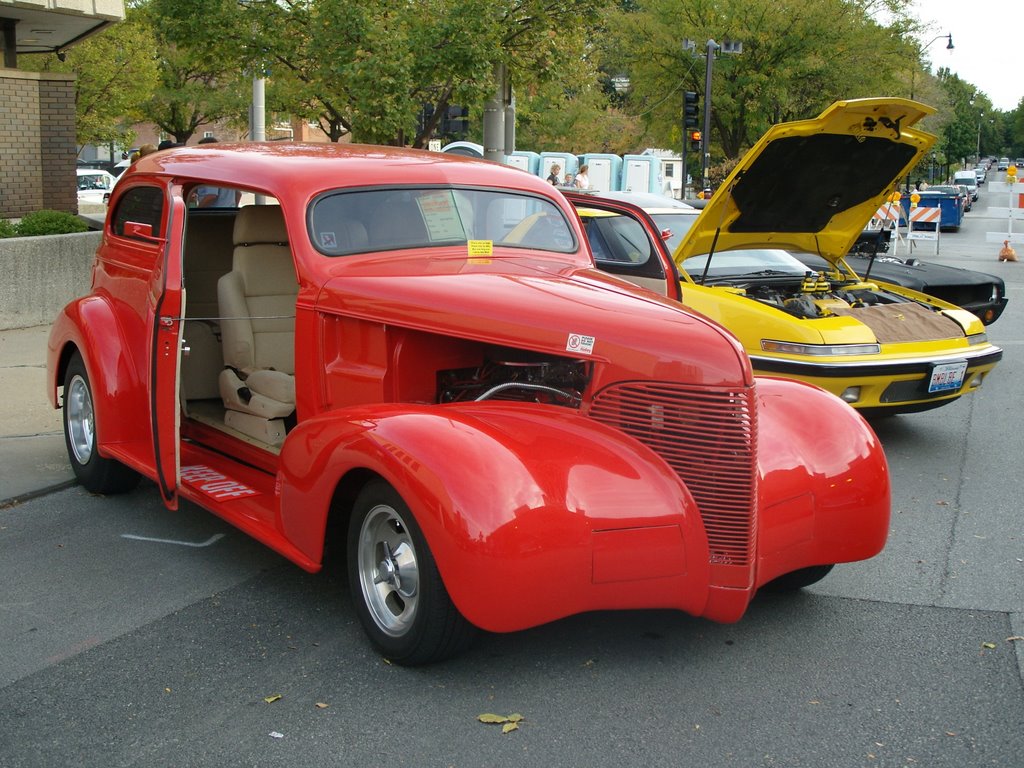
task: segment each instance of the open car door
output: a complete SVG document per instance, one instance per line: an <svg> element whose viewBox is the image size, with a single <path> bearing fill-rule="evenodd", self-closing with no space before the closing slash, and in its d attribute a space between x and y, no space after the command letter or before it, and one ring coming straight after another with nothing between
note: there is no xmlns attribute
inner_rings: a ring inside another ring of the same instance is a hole
<svg viewBox="0 0 1024 768"><path fill-rule="evenodd" d="M150 283L151 329L151 354L149 376L150 415L157 483L164 503L170 509L178 509L177 491L180 479L180 367L185 296L182 281L182 246L186 207L179 188L176 184L171 191L171 202L165 233L148 233L151 237L163 239L162 261L154 267ZM143 237L147 232L138 232Z"/></svg>

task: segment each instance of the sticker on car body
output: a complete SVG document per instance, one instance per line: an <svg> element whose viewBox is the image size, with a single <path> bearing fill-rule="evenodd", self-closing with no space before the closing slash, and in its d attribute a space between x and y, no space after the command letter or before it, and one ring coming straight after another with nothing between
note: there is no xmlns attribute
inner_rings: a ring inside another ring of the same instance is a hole
<svg viewBox="0 0 1024 768"><path fill-rule="evenodd" d="M592 355L595 342L595 337L586 335L570 333L567 340L566 351L571 352Z"/></svg>
<svg viewBox="0 0 1024 768"><path fill-rule="evenodd" d="M217 501L224 501L237 498L259 495L260 492L205 465L181 466L181 482Z"/></svg>

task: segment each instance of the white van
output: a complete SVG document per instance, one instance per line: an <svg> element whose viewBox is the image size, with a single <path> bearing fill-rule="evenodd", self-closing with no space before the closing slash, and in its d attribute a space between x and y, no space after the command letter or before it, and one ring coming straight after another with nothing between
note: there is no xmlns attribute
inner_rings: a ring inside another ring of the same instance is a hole
<svg viewBox="0 0 1024 768"><path fill-rule="evenodd" d="M961 184L966 186L971 195L973 201L978 200L978 191L977 176L973 170L966 170L964 171L957 171L953 176L953 184Z"/></svg>

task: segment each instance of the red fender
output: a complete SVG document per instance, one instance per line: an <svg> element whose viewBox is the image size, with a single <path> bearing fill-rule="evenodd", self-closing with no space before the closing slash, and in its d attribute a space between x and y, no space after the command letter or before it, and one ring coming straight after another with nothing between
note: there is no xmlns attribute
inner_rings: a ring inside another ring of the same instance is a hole
<svg viewBox="0 0 1024 768"><path fill-rule="evenodd" d="M759 521L758 585L803 567L867 559L881 551L887 538L891 505L889 468L881 444L870 426L853 408L830 393L804 382L758 377L757 385L760 404L758 450L762 506Z"/></svg>
<svg viewBox="0 0 1024 768"><path fill-rule="evenodd" d="M654 453L628 436L563 408L525 404L483 403L442 406L398 405L336 411L301 423L287 438L280 457L282 528L286 537L313 559L319 559L330 500L338 481L357 467L371 470L393 485L410 507L424 533L453 602L470 622L490 631L514 631L594 609L665 607L700 614L707 600L709 573L707 541L696 505L674 472Z"/></svg>
<svg viewBox="0 0 1024 768"><path fill-rule="evenodd" d="M57 389L61 387L70 345L75 346L82 356L88 373L93 396L100 455L110 456L108 445L149 439L148 420L139 416L149 412L144 382L113 309L106 299L98 296L90 296L69 303L57 317L52 327L48 343L48 395L51 405L58 408Z"/></svg>

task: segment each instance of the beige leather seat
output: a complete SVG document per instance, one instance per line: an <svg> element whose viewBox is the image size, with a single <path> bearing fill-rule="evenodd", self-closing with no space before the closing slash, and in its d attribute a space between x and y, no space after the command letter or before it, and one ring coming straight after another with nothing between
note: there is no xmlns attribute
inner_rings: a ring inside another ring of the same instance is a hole
<svg viewBox="0 0 1024 768"><path fill-rule="evenodd" d="M218 297L225 368L219 377L219 391L226 408L225 425L270 445L281 445L285 436L285 419L295 411L294 356L295 307L298 289L295 270L280 206L247 206L239 210L234 227L233 267L218 282Z"/></svg>

